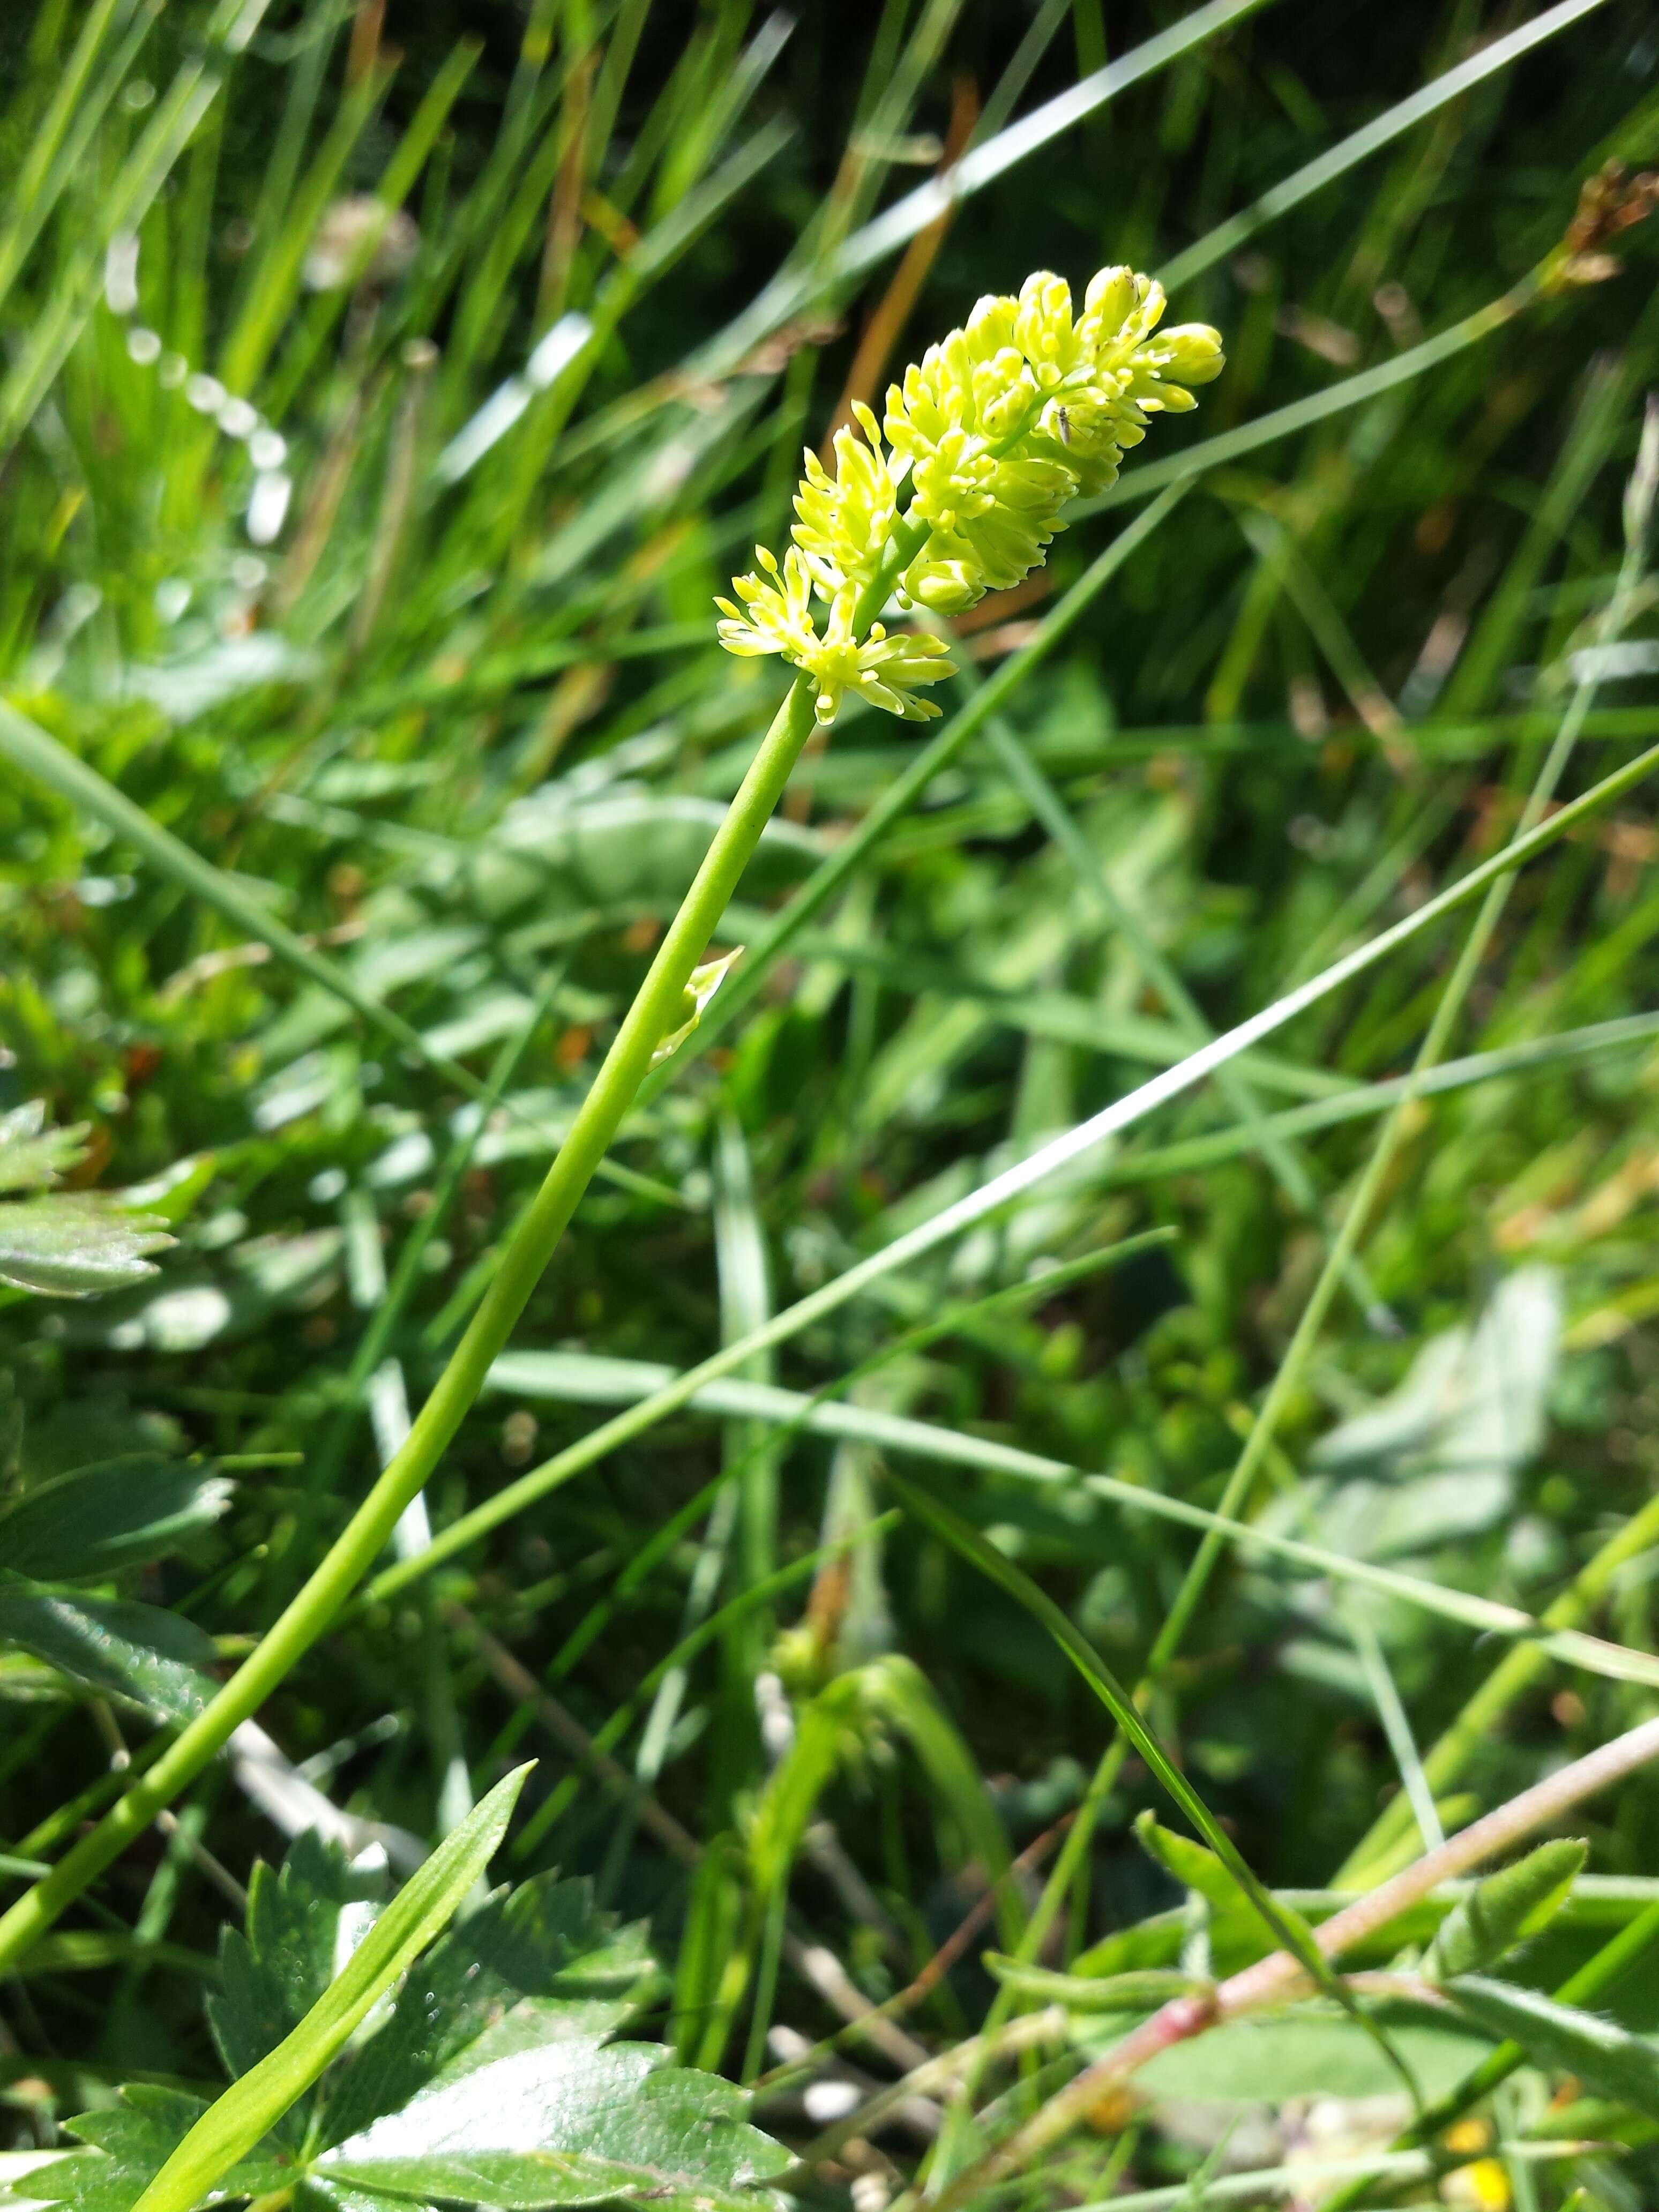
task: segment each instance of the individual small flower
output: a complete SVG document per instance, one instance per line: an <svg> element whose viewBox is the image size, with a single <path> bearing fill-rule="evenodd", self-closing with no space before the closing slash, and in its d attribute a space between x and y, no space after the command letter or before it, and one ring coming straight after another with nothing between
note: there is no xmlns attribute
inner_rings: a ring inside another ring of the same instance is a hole
<svg viewBox="0 0 1659 2212"><path fill-rule="evenodd" d="M836 468L833 477L810 448L804 456L805 474L793 504L799 520L791 533L823 597L830 599L848 583L861 587L874 578L896 516L896 487L884 459L878 427L872 410L862 402L854 402L853 412L868 442L860 443L849 428L837 431L834 442Z"/></svg>
<svg viewBox="0 0 1659 2212"><path fill-rule="evenodd" d="M832 604L823 638L802 663L818 685L815 712L821 723L832 721L847 691L853 690L871 704L908 720L919 720L938 716L942 709L930 700L916 696L915 686L933 684L955 672L953 665L944 658L948 649L944 640L930 634L900 633L890 635L879 622L873 623L863 642L855 639L851 629L855 595L850 589L839 593Z"/></svg>
<svg viewBox="0 0 1659 2212"><path fill-rule="evenodd" d="M782 570L769 549L757 545L756 560L762 574L750 574L733 579L733 589L741 605L720 597L715 602L724 618L716 626L720 642L729 652L745 658L778 653L801 667L817 644L816 628L811 608L811 578L803 555L793 548L787 553Z"/></svg>
<svg viewBox="0 0 1659 2212"><path fill-rule="evenodd" d="M740 606L723 599L716 600L725 617L717 626L719 639L726 650L745 657L776 653L813 678L817 690L815 714L821 723L832 720L848 690L872 703L908 720L923 720L939 714L937 705L915 696L914 687L937 681L954 672L943 641L930 635L889 634L876 623L861 642L852 634L857 589L849 584L835 593L823 637L817 632L811 605L813 582L805 555L792 546L781 567L765 548L756 548L760 571L733 580Z"/></svg>

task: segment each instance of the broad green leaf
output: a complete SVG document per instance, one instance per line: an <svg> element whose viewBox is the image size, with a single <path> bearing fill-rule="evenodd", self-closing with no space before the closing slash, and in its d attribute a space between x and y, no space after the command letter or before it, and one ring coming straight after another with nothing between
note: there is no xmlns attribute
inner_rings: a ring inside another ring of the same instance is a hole
<svg viewBox="0 0 1659 2212"><path fill-rule="evenodd" d="M1448 1984L1449 1992L1466 2014L1492 2033L1518 2043L1535 2062L1552 2070L1571 2074L1598 2094L1629 2106L1650 2118L1659 2119L1659 2045L1606 2019L1559 2002L1537 1992L1482 1978L1465 1977Z"/></svg>
<svg viewBox="0 0 1659 2212"><path fill-rule="evenodd" d="M0 1282L46 1295L80 1297L122 1286L156 1271L145 1255L165 1249L174 1242L157 1218L125 1213L93 1194L57 1193L0 1205Z"/></svg>
<svg viewBox="0 0 1659 2212"><path fill-rule="evenodd" d="M373 1921L383 1886L376 1875L353 1869L342 1850L308 1831L294 1842L279 1872L262 1863L256 1865L250 1881L246 1934L226 1928L218 1945L222 1990L208 2002L208 2018L222 2057L233 2077L246 2074L295 2029L322 1996Z"/></svg>
<svg viewBox="0 0 1659 2212"><path fill-rule="evenodd" d="M1279 2105L1291 2098L1321 2095L1350 2098L1398 2095L1398 2078L1376 2045L1349 2017L1321 2004L1234 2021L1160 2053L1135 2077L1143 2088L1154 2096ZM1428 2098L1447 2094L1462 2080L1489 2047L1469 2033L1426 2021L1389 2018L1389 2042L1409 2066Z"/></svg>
<svg viewBox="0 0 1659 2212"><path fill-rule="evenodd" d="M387 1908L325 1993L289 2034L209 2108L138 2200L143 2212L190 2212L315 2081L382 1995L457 1911L501 1841L529 1767L523 1765L506 1777L447 1838Z"/></svg>
<svg viewBox="0 0 1659 2212"><path fill-rule="evenodd" d="M14 1644L99 1693L128 1699L167 1719L189 1719L200 1711L216 1690L216 1682L205 1670L217 1656L211 1638L180 1615L139 1602L95 1598L45 1588L18 1579L0 1581L0 1643Z"/></svg>
<svg viewBox="0 0 1659 2212"><path fill-rule="evenodd" d="M26 2192L30 2198L68 2204L77 2212L127 2212L208 2107L198 2099L167 2087L131 2084L121 2089L118 2105L87 2113L64 2123L68 2132L92 2148L30 2173ZM226 2172L218 2186L203 2196L203 2203L262 2194L290 2182L292 2174L266 2160L248 2160Z"/></svg>
<svg viewBox="0 0 1659 2212"><path fill-rule="evenodd" d="M450 2198L514 2212L515 2208L596 2203L623 2196L716 2212L754 2203L742 2193L787 2167L789 2154L745 2121L746 2098L719 2077L662 2065L661 2048L581 2039L525 2051L438 2081L408 2106L327 2153L318 2163L319 2174L402 2197Z"/></svg>
<svg viewBox="0 0 1659 2212"><path fill-rule="evenodd" d="M686 794L659 793L629 787L584 797L562 785L552 785L510 807L495 834L468 859L465 873L472 900L485 916L495 920L533 901L541 912L599 908L672 908L690 885L726 810L715 802ZM769 822L743 878L739 897L757 901L800 879L823 855L823 843L817 834L777 818Z"/></svg>
<svg viewBox="0 0 1659 2212"><path fill-rule="evenodd" d="M200 1462L181 1462L153 1453L137 1453L65 1474L34 1486L0 1509L0 1564L42 1580L62 1581L105 1575L118 1565L159 1557L185 1538L210 1525L225 1509L233 1486Z"/></svg>
<svg viewBox="0 0 1659 2212"><path fill-rule="evenodd" d="M474 2065L508 2051L577 2037L600 2037L621 2024L650 1965L641 1927L616 1929L613 1917L596 1911L586 1881L560 1881L550 1874L496 1894L447 1935L409 1972L388 2020L360 2051L330 2097L325 2119L325 2140L337 2143L403 2106L443 2069Z"/></svg>
<svg viewBox="0 0 1659 2212"><path fill-rule="evenodd" d="M1561 1296L1557 1276L1547 1267L1531 1266L1506 1277L1473 1327L1452 1328L1426 1341L1399 1388L1374 1407L1341 1424L1323 1439L1314 1455L1321 1540L1331 1548L1369 1559L1407 1554L1480 1533L1498 1519L1512 1501L1516 1477L1540 1444L1562 1330Z"/></svg>
<svg viewBox="0 0 1659 2212"><path fill-rule="evenodd" d="M47 1189L84 1156L86 1124L48 1130L45 1127L46 1102L35 1099L0 1116L0 1194Z"/></svg>
<svg viewBox="0 0 1659 2212"><path fill-rule="evenodd" d="M1433 1971L1444 1981L1480 1972L1545 1926L1566 1899L1587 1856L1587 1845L1577 1839L1557 1839L1544 1843L1517 1863L1482 1881L1451 1910L1437 1933L1431 1955Z"/></svg>

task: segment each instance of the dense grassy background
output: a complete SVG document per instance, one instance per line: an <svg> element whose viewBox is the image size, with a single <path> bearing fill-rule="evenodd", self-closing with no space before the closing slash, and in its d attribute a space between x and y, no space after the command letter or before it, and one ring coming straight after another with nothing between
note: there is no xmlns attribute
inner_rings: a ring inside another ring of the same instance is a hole
<svg viewBox="0 0 1659 2212"><path fill-rule="evenodd" d="M1037 586L964 624L957 711L1039 628L1178 454L1246 425L988 724L861 859L735 1018L635 1114L516 1340L523 1352L684 1367L1243 1017L1495 849L1511 828L1575 685L1599 678L1564 795L1654 735L1655 597L1639 586L1621 660L1595 644L1622 550L1620 500L1659 347L1650 204L1607 163L1659 155L1654 29L1635 0L1609 0L1224 250L1196 252L1218 224L1522 19L1517 9L1315 7L1278 0L1154 68L969 198L890 291L898 254L842 253L860 224L925 179L981 111L981 143L1175 20L1163 7L805 8L794 26L740 4L270 5L243 52L202 44L210 11L15 10L3 28L0 678L3 696L420 1034L426 1057L215 910L164 853L9 768L0 792L0 1107L45 1099L52 1120L91 1124L81 1181L112 1190L199 1164L171 1187L178 1246L133 1288L74 1304L0 1292L21 1480L137 1449L242 1455L233 1506L143 1593L246 1648L418 1406L538 1178L775 702L776 674L716 647L710 600L757 535L776 543L804 442L822 439L850 376L871 390L987 290L1108 260L1190 270L1173 312L1224 331L1231 366L1197 416L1131 456L1110 512L1079 517ZM994 1860L1045 1839L1000 1895L1005 1948L1108 1739L1106 1723L1046 1630L883 1496L878 1443L679 1413L348 1620L264 1717L339 1806L429 1840L523 1749L542 1760L512 1851L591 1874L678 1972L666 2031L687 2053L741 2075L763 2064L772 2021L816 2036L834 2022L787 1962L732 1980L789 1905L878 2001L902 1985L981 1895ZM1655 1003L1652 805L1639 788L1520 879L1448 1042L1449 1054L1516 1055L1408 1110L1358 1260L1302 1362L1246 1507L1289 1533L1542 1611L1655 1488L1655 1058L1644 1032L1549 1042ZM1468 924L1431 930L1243 1063L924 1262L849 1304L753 1371L811 1392L890 1348L902 1330L1155 1227L1173 1233L1116 1267L982 1314L875 1367L849 1401L1215 1506L1377 1132L1374 1086L1410 1066ZM1248 1858L1275 1884L1317 1887L1502 1656L1468 1628L1224 1554L1176 1653L1162 1655L1152 1711ZM142 1929L77 1974L33 1975L0 1996L17 2141L46 2140L54 2117L137 2069L208 2072L199 1970L226 1905L210 1868L160 1834L103 1883L85 1928ZM921 1470L1138 1679L1192 1556L1186 1532L1010 1473ZM1455 1825L1653 1710L1650 1690L1522 1667L1432 1778ZM514 1358L428 1492L437 1531L586 1431L639 1378L579 1359ZM743 887L721 942L751 944L924 742L907 726L850 710ZM14 1851L146 1728L14 1661L6 1692L3 1818ZM1047 1954L1053 1965L1178 1897L1128 1832L1156 1791L1132 1760L1095 1808ZM756 1829L793 1706L835 1714L808 1840ZM1659 1873L1659 1797L1642 1777L1586 1808L1594 1869L1605 1877ZM488 447L469 431L559 316L599 334ZM191 1800L190 1832L243 1881L270 1825L228 1774ZM370 269L316 265L338 203L379 191L403 204ZM990 1935L909 2013L929 2048L970 2029L994 1986L975 1961ZM1640 1529L1588 1624L1654 1649L1650 1566ZM659 1823L618 1809L623 1772L708 1851L692 1882ZM1386 1434L1356 1424L1430 1346L1426 1383ZM1514 312L1419 362L1413 349L1509 294ZM1643 2168L1583 2164L1607 2203L1641 2202ZM1264 1153L1249 1121L1341 1097ZM1192 2129L1152 2130L1128 2170L1161 2177ZM1410 373L1320 420L1322 395L1401 362ZM454 1073L505 1081L459 1176L476 1116ZM1040 2186L1099 2195L1109 2144ZM779 313L749 313L786 264L805 278ZM732 1608L665 1674L663 1662L721 1607Z"/></svg>

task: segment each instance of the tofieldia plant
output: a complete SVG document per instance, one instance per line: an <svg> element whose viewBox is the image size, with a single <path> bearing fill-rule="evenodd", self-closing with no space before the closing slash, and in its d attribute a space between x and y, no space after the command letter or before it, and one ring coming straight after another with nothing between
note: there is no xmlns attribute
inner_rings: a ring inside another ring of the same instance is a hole
<svg viewBox="0 0 1659 2212"><path fill-rule="evenodd" d="M990 590L1012 588L1040 564L1072 497L1100 493L1115 479L1123 450L1141 441L1151 415L1194 407L1190 385L1211 381L1224 365L1218 332L1201 324L1158 331L1166 303L1161 285L1122 266L1096 274L1078 317L1065 279L1037 271L1012 295L990 295L889 390L884 425L862 401L853 407L864 444L847 428L836 434L834 477L808 449L790 547L781 565L767 548L757 547L757 570L733 580L738 603L720 598L720 638L728 651L744 656L778 653L811 680L817 721L832 722L849 690L881 709L917 721L941 712L916 690L954 672L936 635L889 632L877 617L890 599L945 617L963 611ZM821 632L812 609L815 597L829 608Z"/></svg>
<svg viewBox="0 0 1659 2212"><path fill-rule="evenodd" d="M647 1074L690 1033L734 955L708 961L707 951L811 733L831 720L848 690L909 720L938 712L915 688L950 673L941 640L908 634L890 637L878 618L891 597L943 616L1018 581L1039 563L1073 495L1105 487L1153 414L1194 405L1188 384L1207 381L1223 365L1218 334L1199 325L1154 335L1165 303L1160 286L1124 268L1097 275L1077 318L1064 280L1038 273L1013 297L988 297L888 393L886 455L872 414L860 413L867 446L842 433L834 479L810 459L784 568L760 552L761 571L735 585L748 613L722 601L721 642L738 653L781 653L801 672L761 742L535 1199L505 1245L492 1281L404 1442L310 1577L231 1679L98 1824L0 1918L0 1971L21 1955L204 1767L288 1674L349 1601L470 1411ZM830 610L821 635L811 610L814 594Z"/></svg>

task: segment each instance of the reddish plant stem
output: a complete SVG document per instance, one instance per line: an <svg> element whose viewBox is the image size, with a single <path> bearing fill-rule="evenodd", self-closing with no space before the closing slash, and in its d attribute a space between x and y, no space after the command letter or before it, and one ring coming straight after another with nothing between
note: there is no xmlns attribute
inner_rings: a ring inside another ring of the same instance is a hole
<svg viewBox="0 0 1659 2212"><path fill-rule="evenodd" d="M1305 1972L1291 1955L1279 1951L1229 1978L1211 1994L1178 1997L1164 2006L1060 2090L1007 2140L956 2177L934 2202L933 2212L949 2212L1028 2164L1079 2124L1107 2094L1163 2051L1246 2013L1304 1994L1310 1987ZM1659 1719L1631 1730L1513 1798L1327 1920L1312 1932L1322 1953L1334 1959L1380 1929L1430 1893L1546 1825L1570 1808L1659 1755Z"/></svg>

